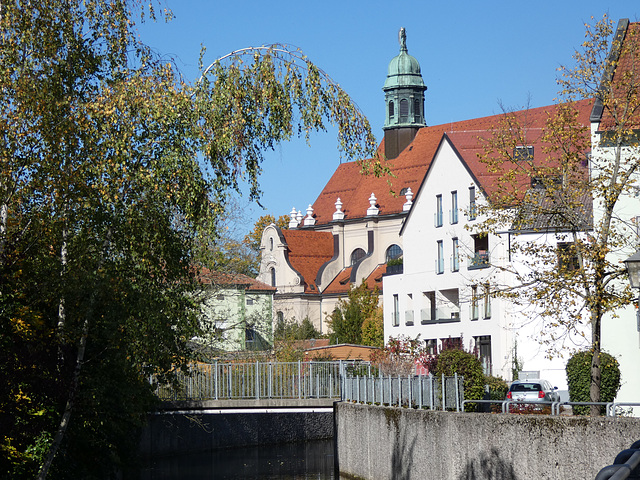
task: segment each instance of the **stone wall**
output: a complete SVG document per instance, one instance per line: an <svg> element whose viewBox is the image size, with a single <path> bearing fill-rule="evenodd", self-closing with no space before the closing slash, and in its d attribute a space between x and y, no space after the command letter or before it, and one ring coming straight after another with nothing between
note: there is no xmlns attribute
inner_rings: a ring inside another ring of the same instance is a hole
<svg viewBox="0 0 640 480"><path fill-rule="evenodd" d="M640 420L636 418L598 418L561 416L440 412L339 403L336 407L336 441L338 469L349 477L376 480L392 479L503 480L518 480L541 479L584 480L593 479L600 469L612 463L618 453L640 438Z"/></svg>
<svg viewBox="0 0 640 480"><path fill-rule="evenodd" d="M316 440L332 438L334 429L333 413L312 412L314 413L266 413L196 414L167 413L150 415L148 424L142 434L140 452L143 457L151 457L208 451L219 448L238 447L310 440Z"/></svg>

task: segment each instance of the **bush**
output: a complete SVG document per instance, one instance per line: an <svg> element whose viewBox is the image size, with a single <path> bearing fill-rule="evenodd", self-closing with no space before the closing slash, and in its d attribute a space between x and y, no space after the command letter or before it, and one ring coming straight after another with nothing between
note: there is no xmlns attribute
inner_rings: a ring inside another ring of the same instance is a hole
<svg viewBox="0 0 640 480"><path fill-rule="evenodd" d="M455 348L451 348L442 351L438 354L435 369L435 373L439 376L443 374L446 376L452 376L456 373L464 378L463 384L464 388L464 400L482 399L484 394L484 383L485 379L480 361L476 356L463 350Z"/></svg>
<svg viewBox="0 0 640 480"><path fill-rule="evenodd" d="M504 400L508 391L509 387L506 381L500 377L496 377L488 375L484 377L484 384L489 386L490 400Z"/></svg>
<svg viewBox="0 0 640 480"><path fill-rule="evenodd" d="M570 400L572 402L590 402L590 392L592 352L588 350L578 352L571 357L567 363L566 369ZM605 352L600 352L601 372L601 378L600 401L605 402L612 402L616 396L621 384L621 376L618 361L612 356ZM578 415L584 415L588 414L590 410L590 406L573 406L573 412ZM604 407L602 407L600 412L604 413Z"/></svg>

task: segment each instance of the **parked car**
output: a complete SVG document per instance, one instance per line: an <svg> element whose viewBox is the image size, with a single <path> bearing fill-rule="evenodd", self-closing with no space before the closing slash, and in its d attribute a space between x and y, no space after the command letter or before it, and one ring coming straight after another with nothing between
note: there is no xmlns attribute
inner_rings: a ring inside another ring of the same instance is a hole
<svg viewBox="0 0 640 480"><path fill-rule="evenodd" d="M541 379L531 379L533 380L514 381L511 385L507 394L506 400L529 402L556 402L560 401L560 395L557 391L558 387L553 387L549 381Z"/></svg>

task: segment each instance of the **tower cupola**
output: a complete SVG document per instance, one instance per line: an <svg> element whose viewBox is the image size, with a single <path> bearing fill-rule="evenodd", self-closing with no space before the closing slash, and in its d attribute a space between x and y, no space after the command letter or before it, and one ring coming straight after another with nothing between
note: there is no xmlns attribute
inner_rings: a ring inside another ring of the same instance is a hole
<svg viewBox="0 0 640 480"><path fill-rule="evenodd" d="M424 117L424 92L427 88L424 84L419 63L413 56L409 55L406 43L406 30L402 27L399 33L400 53L389 62L387 77L383 89L385 93L386 113L384 128L385 132L385 153L388 158L394 158L412 142L419 128L426 125Z"/></svg>

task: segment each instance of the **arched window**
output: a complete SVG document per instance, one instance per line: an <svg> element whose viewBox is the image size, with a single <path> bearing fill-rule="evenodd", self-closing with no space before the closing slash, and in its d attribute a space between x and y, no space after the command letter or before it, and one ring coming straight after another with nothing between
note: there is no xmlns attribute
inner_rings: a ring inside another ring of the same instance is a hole
<svg viewBox="0 0 640 480"><path fill-rule="evenodd" d="M271 285L272 287L276 287L276 272L275 268L272 267L270 270L271 276Z"/></svg>
<svg viewBox="0 0 640 480"><path fill-rule="evenodd" d="M401 246L400 248L397 244L393 244L387 249L386 254L386 260L387 262L391 260L396 259L402 256L403 252Z"/></svg>
<svg viewBox="0 0 640 480"><path fill-rule="evenodd" d="M271 237L269 238L270 246L270 251L273 251L274 246L274 242L273 237Z"/></svg>
<svg viewBox="0 0 640 480"><path fill-rule="evenodd" d="M389 101L388 106L388 112L389 118L390 118L394 117L395 111L394 103L393 101Z"/></svg>
<svg viewBox="0 0 640 480"><path fill-rule="evenodd" d="M363 249L359 248L355 250L354 250L351 255L351 265L353 265L366 256L366 252Z"/></svg>
<svg viewBox="0 0 640 480"><path fill-rule="evenodd" d="M414 122L418 123L421 122L421 107L420 103L421 103L419 99L415 99L414 102Z"/></svg>
<svg viewBox="0 0 640 480"><path fill-rule="evenodd" d="M406 121L409 113L409 103L407 99L401 99L400 104L400 120L401 122Z"/></svg>

